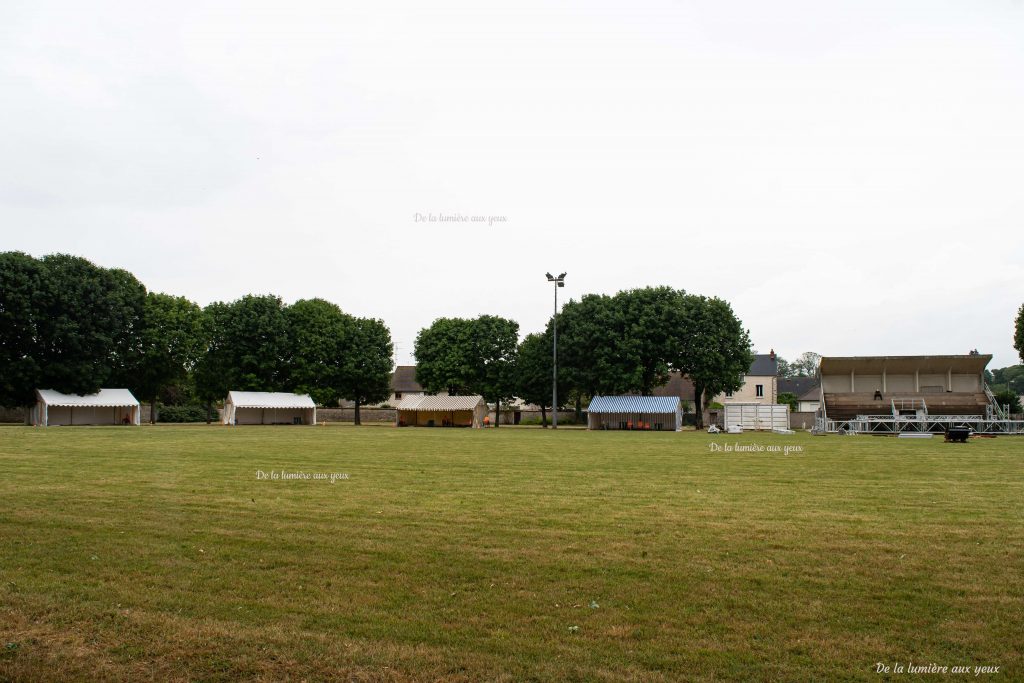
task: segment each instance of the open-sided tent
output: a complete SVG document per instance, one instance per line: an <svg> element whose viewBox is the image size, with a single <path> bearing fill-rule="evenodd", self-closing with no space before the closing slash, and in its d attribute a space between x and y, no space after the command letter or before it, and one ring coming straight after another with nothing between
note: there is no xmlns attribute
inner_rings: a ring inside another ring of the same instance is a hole
<svg viewBox="0 0 1024 683"><path fill-rule="evenodd" d="M98 393L87 395L64 394L57 391L45 389L36 389L37 401L28 412L27 420L29 424L40 426L75 425L93 425L140 424L140 404L128 389L101 389Z"/></svg>
<svg viewBox="0 0 1024 683"><path fill-rule="evenodd" d="M263 392L229 391L222 415L222 424L230 425L316 424L316 405L308 394L296 394L284 392Z"/></svg>
<svg viewBox="0 0 1024 683"><path fill-rule="evenodd" d="M401 426L456 427L481 428L489 409L482 396L478 395L466 396L412 396L399 403L397 407L396 425Z"/></svg>
<svg viewBox="0 0 1024 683"><path fill-rule="evenodd" d="M682 429L682 418L681 403L678 396L597 396L593 397L588 408L588 428L593 430L600 429L627 429L678 431Z"/></svg>

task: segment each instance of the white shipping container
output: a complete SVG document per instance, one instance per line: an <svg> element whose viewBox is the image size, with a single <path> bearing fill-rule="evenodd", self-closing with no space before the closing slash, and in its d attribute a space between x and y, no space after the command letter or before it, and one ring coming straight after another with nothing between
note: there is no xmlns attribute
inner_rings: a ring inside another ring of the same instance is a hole
<svg viewBox="0 0 1024 683"><path fill-rule="evenodd" d="M726 428L736 425L740 426L745 431L771 431L777 429L789 429L789 406L784 404L731 403L724 406L723 420Z"/></svg>

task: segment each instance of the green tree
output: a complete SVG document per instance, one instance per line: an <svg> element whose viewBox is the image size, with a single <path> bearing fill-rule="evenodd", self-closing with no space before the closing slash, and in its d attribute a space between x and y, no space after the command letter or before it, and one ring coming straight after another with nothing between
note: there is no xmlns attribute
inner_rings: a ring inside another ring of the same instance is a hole
<svg viewBox="0 0 1024 683"><path fill-rule="evenodd" d="M790 412L796 412L798 405L798 397L794 394L790 392L783 392L778 395L777 400L779 404L790 405Z"/></svg>
<svg viewBox="0 0 1024 683"><path fill-rule="evenodd" d="M1015 326L1014 345L1018 352L1022 362L1024 362L1024 304L1022 304L1020 308L1016 319Z"/></svg>
<svg viewBox="0 0 1024 683"><path fill-rule="evenodd" d="M792 376L808 377L813 376L817 373L817 369L821 356L817 353L812 351L808 351L801 354L799 358L791 363L791 367L795 371Z"/></svg>
<svg viewBox="0 0 1024 683"><path fill-rule="evenodd" d="M683 336L682 350L672 364L675 369L689 376L694 386L697 428L703 428L703 411L714 396L724 391L736 391L742 386L744 374L748 371L753 360L749 335L726 300L701 296L689 296L688 300L687 320Z"/></svg>
<svg viewBox="0 0 1024 683"><path fill-rule="evenodd" d="M514 396L514 374L518 337L518 322L486 314L474 319L443 318L435 320L431 326L420 331L416 339L414 351L417 362L417 381L429 392L447 391L450 395L479 394L496 405L496 415L500 415L500 404Z"/></svg>
<svg viewBox="0 0 1024 683"><path fill-rule="evenodd" d="M623 321L624 335L619 345L625 352L625 358L637 366L629 389L643 395L651 395L656 387L663 386L670 378L669 360L678 356L683 346L683 340L686 327L686 295L684 291L662 286L621 291L612 298L618 318ZM628 376L628 368L623 368L624 374Z"/></svg>
<svg viewBox="0 0 1024 683"><path fill-rule="evenodd" d="M288 360L291 356L288 326L285 310L280 298L272 295L248 295L232 303L215 302L204 309L207 347L196 367L196 393L207 403L208 419L212 414L212 403L224 397L229 390L254 391L290 391L287 378Z"/></svg>
<svg viewBox="0 0 1024 683"><path fill-rule="evenodd" d="M630 336L639 333L640 326L631 319L630 307L624 296L615 296L587 294L578 301L571 300L564 305L558 317L559 394L567 396L575 392L578 396L615 395L639 391L644 383L644 361L642 349L654 345ZM663 368L653 361L646 368L652 380ZM547 333L551 334L552 324L550 320Z"/></svg>
<svg viewBox="0 0 1024 683"><path fill-rule="evenodd" d="M120 381L138 343L146 291L144 286L127 271L104 269L83 258L61 254L50 255L38 260L19 252L0 253L0 404L25 405L34 401L34 388L50 388L64 392L80 394L94 393L110 380Z"/></svg>
<svg viewBox="0 0 1024 683"><path fill-rule="evenodd" d="M138 344L138 334L142 324L146 291L144 286L127 271L103 269L83 258L61 254L44 256L41 260L43 280L36 306L36 328L38 349L34 355L39 369L35 384L40 388L49 388L68 393L87 394L96 392L112 378L121 380Z"/></svg>
<svg viewBox="0 0 1024 683"><path fill-rule="evenodd" d="M341 310L336 304L318 298L298 301L285 309L290 345L290 353L287 372L292 390L298 393L308 393L317 405L336 406L346 391L348 380L347 363L356 320Z"/></svg>
<svg viewBox="0 0 1024 683"><path fill-rule="evenodd" d="M36 303L42 296L44 275L42 264L31 256L20 252L2 252L0 256L0 405L11 407L28 405L34 401L34 389L39 388L41 371L38 359L44 351L44 340L40 338L39 323L40 312Z"/></svg>
<svg viewBox="0 0 1024 683"><path fill-rule="evenodd" d="M414 355L416 359L416 380L429 393L446 392L450 395L474 394L476 368L473 338L473 320L454 318L439 318L418 333L414 346Z"/></svg>
<svg viewBox="0 0 1024 683"><path fill-rule="evenodd" d="M1009 412L1013 414L1018 414L1022 412L1020 398L1016 392L1011 390L1001 390L993 394L999 406L1009 406Z"/></svg>
<svg viewBox="0 0 1024 683"><path fill-rule="evenodd" d="M519 345L515 373L515 394L525 401L540 406L542 414L542 427L547 428L547 409L552 396L552 381L553 375L552 358L552 339L547 333L531 333L525 337Z"/></svg>
<svg viewBox="0 0 1024 683"><path fill-rule="evenodd" d="M495 404L495 427L500 427L500 409L503 402L511 401L515 394L514 377L516 359L518 348L518 323L509 319L483 314L474 321L473 332L476 366L475 393L480 393L487 401Z"/></svg>
<svg viewBox="0 0 1024 683"><path fill-rule="evenodd" d="M1012 391L1019 395L1024 394L1024 365L1016 365L994 370L986 380L990 387L995 391L1001 390Z"/></svg>
<svg viewBox="0 0 1024 683"><path fill-rule="evenodd" d="M142 323L133 356L130 360L126 383L140 399L151 402L151 422L157 422L157 401L161 393L170 386L183 385L205 346L203 314L202 309L196 304L183 297L151 292L145 298Z"/></svg>
<svg viewBox="0 0 1024 683"><path fill-rule="evenodd" d="M350 328L349 345L345 355L345 381L341 393L342 397L355 403L354 424L361 425L360 409L362 405L381 402L387 399L390 394L390 380L393 367L393 346L389 329L381 320L369 318L354 318Z"/></svg>
<svg viewBox="0 0 1024 683"><path fill-rule="evenodd" d="M776 356L777 370L777 376L780 378L789 378L797 376L797 370L785 359L781 356Z"/></svg>
<svg viewBox="0 0 1024 683"><path fill-rule="evenodd" d="M670 360L679 356L686 327L686 292L668 287L648 287L622 291L614 295L585 295L578 301L568 301L559 316L559 366L566 369L567 380L563 383L561 370L559 374L559 386L566 385L567 392L574 390L587 395L636 393L648 396L669 380ZM548 334L552 331L549 321Z"/></svg>

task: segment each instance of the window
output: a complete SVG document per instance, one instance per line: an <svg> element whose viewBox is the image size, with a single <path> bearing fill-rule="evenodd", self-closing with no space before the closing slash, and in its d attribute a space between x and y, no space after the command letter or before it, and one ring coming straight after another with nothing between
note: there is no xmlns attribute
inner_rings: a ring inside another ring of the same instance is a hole
<svg viewBox="0 0 1024 683"><path fill-rule="evenodd" d="M725 394L725 396L730 398L734 395L733 394L732 390L727 390Z"/></svg>
<svg viewBox="0 0 1024 683"><path fill-rule="evenodd" d="M759 398L764 396L764 385L760 384L756 385L756 397L760 397Z"/></svg>
<svg viewBox="0 0 1024 683"><path fill-rule="evenodd" d="M394 398L397 400L402 398L402 394L400 391L396 391L394 395Z"/></svg>

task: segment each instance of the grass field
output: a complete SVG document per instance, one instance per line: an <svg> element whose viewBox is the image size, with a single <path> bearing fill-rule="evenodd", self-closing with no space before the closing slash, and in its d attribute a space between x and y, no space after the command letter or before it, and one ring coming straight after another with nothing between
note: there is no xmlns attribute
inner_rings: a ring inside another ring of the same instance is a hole
<svg viewBox="0 0 1024 683"><path fill-rule="evenodd" d="M900 680L943 677L876 673L876 663L973 667L963 678L1024 681L1024 438L981 439L964 445L867 437L618 433L510 428L485 430L397 429L381 427L166 427L130 428L0 428L0 680L529 680ZM348 474L347 480L260 480L256 471ZM712 452L712 447L738 444L802 447L802 452ZM999 666L998 674L974 675L973 666Z"/></svg>

